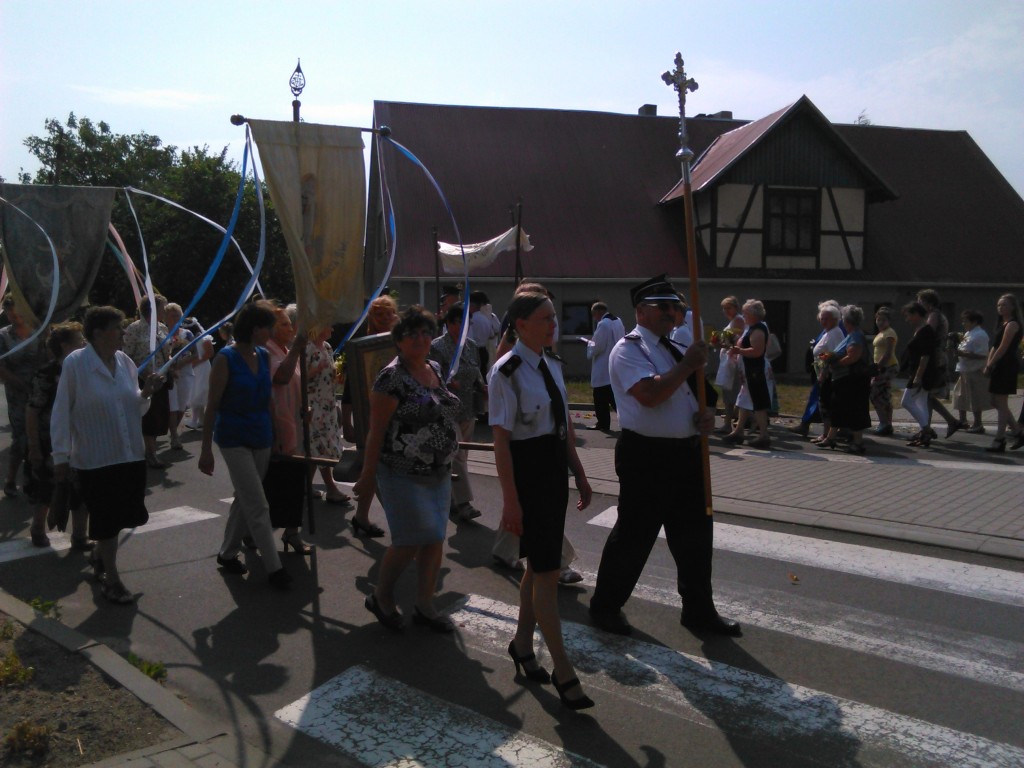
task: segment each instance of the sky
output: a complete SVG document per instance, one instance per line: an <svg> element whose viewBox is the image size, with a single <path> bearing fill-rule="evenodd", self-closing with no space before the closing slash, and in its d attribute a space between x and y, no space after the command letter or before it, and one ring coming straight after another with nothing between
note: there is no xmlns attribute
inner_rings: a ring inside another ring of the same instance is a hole
<svg viewBox="0 0 1024 768"><path fill-rule="evenodd" d="M665 0L563 0L384 2L233 0L127 2L123 0L0 0L0 176L12 182L19 171L38 169L22 142L28 136L43 136L46 118L67 119L69 113L108 123L116 134L148 133L181 150L203 145L241 161L244 132L228 122L233 113L267 119L291 120L290 77L299 58L306 78L301 117L310 122L370 127L374 100L489 106L572 109L634 114L642 104L656 104L660 115L679 115L676 94L660 80L679 50L699 89L687 99L687 115L731 110L737 119L757 119L807 95L832 122L849 123L863 115L876 125L967 131L1018 192L1024 196L1024 0L785 0L721 0L699 3ZM403 142L400 126L392 126L396 140Z"/></svg>

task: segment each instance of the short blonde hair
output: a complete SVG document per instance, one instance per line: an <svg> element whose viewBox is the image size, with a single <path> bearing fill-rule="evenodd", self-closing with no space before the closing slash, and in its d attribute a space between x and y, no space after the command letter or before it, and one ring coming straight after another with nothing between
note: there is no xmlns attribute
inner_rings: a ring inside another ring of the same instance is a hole
<svg viewBox="0 0 1024 768"><path fill-rule="evenodd" d="M753 299L749 299L742 305L742 311L751 313L760 320L764 319L766 315L766 311L763 303L759 300Z"/></svg>

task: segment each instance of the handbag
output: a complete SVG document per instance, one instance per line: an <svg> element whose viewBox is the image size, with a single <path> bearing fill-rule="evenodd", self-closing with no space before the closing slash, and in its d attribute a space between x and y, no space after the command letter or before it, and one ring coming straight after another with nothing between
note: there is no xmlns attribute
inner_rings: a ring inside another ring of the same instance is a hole
<svg viewBox="0 0 1024 768"><path fill-rule="evenodd" d="M928 392L922 387L917 387L904 390L901 400L901 407L908 411L922 429L926 427L929 419L928 396Z"/></svg>

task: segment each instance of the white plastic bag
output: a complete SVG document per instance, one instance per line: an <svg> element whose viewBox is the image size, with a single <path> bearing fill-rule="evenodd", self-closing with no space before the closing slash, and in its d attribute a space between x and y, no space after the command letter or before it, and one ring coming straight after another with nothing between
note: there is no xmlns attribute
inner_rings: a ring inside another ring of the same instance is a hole
<svg viewBox="0 0 1024 768"><path fill-rule="evenodd" d="M922 429L927 426L929 417L928 398L928 392L919 387L904 390L901 400L901 407L908 411Z"/></svg>

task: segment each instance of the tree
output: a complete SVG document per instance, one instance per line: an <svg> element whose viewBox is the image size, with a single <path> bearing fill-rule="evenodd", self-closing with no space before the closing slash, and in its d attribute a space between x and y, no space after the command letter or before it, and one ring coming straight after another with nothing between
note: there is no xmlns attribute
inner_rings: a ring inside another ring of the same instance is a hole
<svg viewBox="0 0 1024 768"><path fill-rule="evenodd" d="M77 118L72 112L64 124L55 119L45 120L46 135L26 138L24 144L40 164L34 183L124 187L131 186L167 198L226 227L235 201L241 172L227 157L227 147L214 154L205 146L181 151L144 132L132 135L114 134L107 123ZM142 248L137 233L142 231L155 290L185 306L195 294L214 259L223 236L211 226L167 204L135 193L131 197L132 214L124 191L117 196L111 219L140 269ZM195 309L206 325L230 312L250 274L232 245L210 287ZM294 296L294 283L283 235L264 187L263 194L267 207L267 257L260 279L266 294L288 301ZM112 252L108 252L89 297L93 304L113 304L133 314L135 302L123 269ZM249 181L245 188L235 236L252 265L256 262L259 239L259 214L255 187Z"/></svg>

